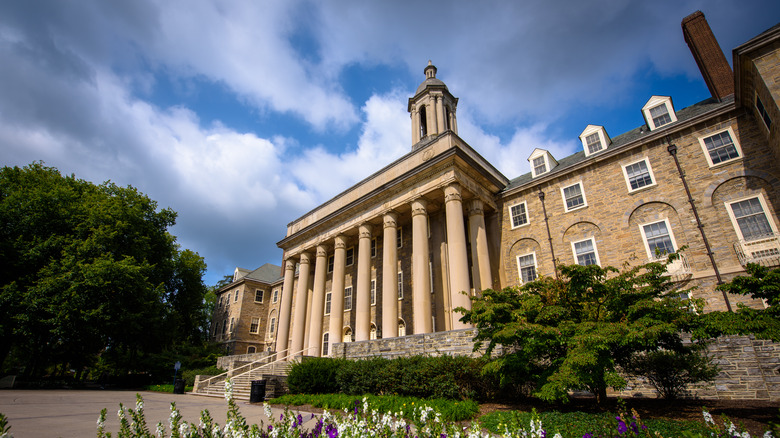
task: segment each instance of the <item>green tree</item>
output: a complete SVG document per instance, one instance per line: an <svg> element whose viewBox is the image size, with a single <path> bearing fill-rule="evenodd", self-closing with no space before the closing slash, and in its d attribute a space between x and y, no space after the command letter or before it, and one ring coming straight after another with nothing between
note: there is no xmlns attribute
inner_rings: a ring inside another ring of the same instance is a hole
<svg viewBox="0 0 780 438"><path fill-rule="evenodd" d="M27 376L38 376L59 365L60 373L69 367L80 371L96 362L98 356L110 350L127 352L131 358L140 352L157 351L195 333L205 289L200 279L205 268L202 258L189 250L180 251L167 229L175 223L176 213L168 208L158 209L155 202L132 187L121 187L109 182L97 185L69 176L63 177L57 169L34 163L26 167L3 167L0 171L0 338L0 366L11 353Z"/></svg>
<svg viewBox="0 0 780 438"><path fill-rule="evenodd" d="M548 401L566 401L570 390L586 390L592 393L600 404L605 400L607 388L622 389L627 384L620 372L635 356L658 351L689 353L681 334L693 324L697 315L694 311L697 303L680 298L680 291L674 289L665 273L666 266L656 262L620 271L612 267L574 265L560 267L561 279L545 278L525 284L521 289L509 288L499 291L487 290L479 297L472 298L472 310L464 311L463 321L473 323L478 330L475 349L487 343L488 355L499 345L503 351L496 360L487 365L485 371L497 374L504 386L529 387L533 395Z"/></svg>

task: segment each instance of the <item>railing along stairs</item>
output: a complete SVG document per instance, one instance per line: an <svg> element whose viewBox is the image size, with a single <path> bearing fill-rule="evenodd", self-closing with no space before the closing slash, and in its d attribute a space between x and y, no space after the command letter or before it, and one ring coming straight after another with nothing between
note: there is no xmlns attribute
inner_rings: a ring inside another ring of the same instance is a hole
<svg viewBox="0 0 780 438"><path fill-rule="evenodd" d="M201 381L197 381L192 393L196 395L215 396L224 397L225 382L229 377L233 383L233 397L238 400L249 400L252 381L266 378L266 376L273 376L284 379L287 375L293 361L299 360L309 349L308 348L268 362L275 354L263 358Z"/></svg>

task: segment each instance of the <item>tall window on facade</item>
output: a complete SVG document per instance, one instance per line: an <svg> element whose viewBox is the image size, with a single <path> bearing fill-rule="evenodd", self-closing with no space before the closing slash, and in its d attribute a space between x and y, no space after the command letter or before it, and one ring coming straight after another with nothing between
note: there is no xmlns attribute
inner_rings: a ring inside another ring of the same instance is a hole
<svg viewBox="0 0 780 438"><path fill-rule="evenodd" d="M650 258L655 259L663 258L667 255L675 252L675 248L667 221L661 221L644 225L642 227Z"/></svg>
<svg viewBox="0 0 780 438"><path fill-rule="evenodd" d="M737 145L734 141L731 130L730 129L718 133L709 137L704 138L702 141L706 149L710 165L713 165L733 160L740 157L740 152Z"/></svg>
<svg viewBox="0 0 780 438"><path fill-rule="evenodd" d="M227 327L227 319L226 319L223 321L221 334L224 335L226 333Z"/></svg>
<svg viewBox="0 0 780 438"><path fill-rule="evenodd" d="M263 303L264 293L264 291L260 289L257 289L256 291L255 298L255 302L258 303Z"/></svg>
<svg viewBox="0 0 780 438"><path fill-rule="evenodd" d="M352 286L347 286L349 287L345 287L344 294L344 310L347 311L352 309Z"/></svg>
<svg viewBox="0 0 780 438"><path fill-rule="evenodd" d="M546 164L544 156L540 156L540 157L535 158L532 160L532 164L534 169L534 175L539 175L544 173L547 171L546 166Z"/></svg>
<svg viewBox="0 0 780 438"><path fill-rule="evenodd" d="M445 121L444 119L445 125L445 130L450 130L452 129L451 124L451 112L449 106L446 106L445 109Z"/></svg>
<svg viewBox="0 0 780 438"><path fill-rule="evenodd" d="M518 270L521 283L525 283L533 281L537 279L537 273L536 266L535 253L529 253L531 254L522 255L517 257Z"/></svg>
<svg viewBox="0 0 780 438"><path fill-rule="evenodd" d="M599 151L603 148L600 138L599 133L597 132L586 136L586 142L588 149L589 154L593 154Z"/></svg>
<svg viewBox="0 0 780 438"><path fill-rule="evenodd" d="M428 135L427 123L427 116L426 105L421 105L419 113L420 135L421 139Z"/></svg>
<svg viewBox="0 0 780 438"><path fill-rule="evenodd" d="M657 128L669 123L672 121L665 103L656 106L650 109L650 113L653 121L654 126Z"/></svg>
<svg viewBox="0 0 780 438"><path fill-rule="evenodd" d="M234 332L235 324L234 326L235 320L236 319L232 318L230 320L229 332L232 333Z"/></svg>
<svg viewBox="0 0 780 438"><path fill-rule="evenodd" d="M370 283L370 303L372 306L376 305L376 279L372 279Z"/></svg>
<svg viewBox="0 0 780 438"><path fill-rule="evenodd" d="M768 130L771 130L772 121L770 117L761 100L757 94L756 96L756 108L760 117L763 121Z"/></svg>
<svg viewBox="0 0 780 438"><path fill-rule="evenodd" d="M643 160L624 166L624 172L629 188L629 192L645 187L655 185L651 169L646 159Z"/></svg>
<svg viewBox="0 0 780 438"><path fill-rule="evenodd" d="M327 356L329 353L329 349L328 351L329 345L329 332L328 334L327 332L323 334L322 347L322 356Z"/></svg>
<svg viewBox="0 0 780 438"><path fill-rule="evenodd" d="M736 222L740 233L744 240L749 241L764 238L774 233L762 203L757 196L745 200L734 202L730 204L731 211Z"/></svg>
<svg viewBox="0 0 780 438"><path fill-rule="evenodd" d="M273 303L277 303L278 301L279 290L278 288L273 290L273 297L272 301Z"/></svg>
<svg viewBox="0 0 780 438"><path fill-rule="evenodd" d="M235 302L237 302L239 298L239 292L238 289L235 293L234 303Z"/></svg>
<svg viewBox="0 0 780 438"><path fill-rule="evenodd" d="M250 329L250 333L255 334L259 333L259 322L260 322L259 318L252 318L251 320Z"/></svg>
<svg viewBox="0 0 780 438"><path fill-rule="evenodd" d="M598 263L594 239L589 239L579 242L573 242L573 247L577 264L584 266L598 264Z"/></svg>
<svg viewBox="0 0 780 438"><path fill-rule="evenodd" d="M528 221L527 207L525 202L510 207L511 218L512 224L512 228L516 228L526 224L530 221Z"/></svg>
<svg viewBox="0 0 780 438"><path fill-rule="evenodd" d="M581 183L577 183L570 186L563 188L562 192L565 204L566 211L569 211L585 206L585 200L583 192Z"/></svg>
<svg viewBox="0 0 780 438"><path fill-rule="evenodd" d="M406 336L406 328L405 323L401 318L398 322L398 336L401 337Z"/></svg>
<svg viewBox="0 0 780 438"><path fill-rule="evenodd" d="M329 273L333 272L334 266L334 255L330 255L327 259L327 272Z"/></svg>
<svg viewBox="0 0 780 438"><path fill-rule="evenodd" d="M273 337L271 336L275 333L276 323L276 317L272 317L271 319L270 317L269 328L269 337Z"/></svg>
<svg viewBox="0 0 780 438"><path fill-rule="evenodd" d="M346 250L346 266L350 266L354 264L354 247Z"/></svg>
<svg viewBox="0 0 780 438"><path fill-rule="evenodd" d="M370 250L370 254L371 258L375 258L377 253L377 240L378 239L374 238L372 240L371 238Z"/></svg>
<svg viewBox="0 0 780 438"><path fill-rule="evenodd" d="M403 244L403 229L400 225L397 229L396 239L397 247L398 249L402 248Z"/></svg>
<svg viewBox="0 0 780 438"><path fill-rule="evenodd" d="M401 300L403 299L403 272L399 271L397 275L398 291L398 299Z"/></svg>
<svg viewBox="0 0 780 438"><path fill-rule="evenodd" d="M328 316L331 312L331 306L332 294L333 293L329 292L325 294L325 310L324 314Z"/></svg>

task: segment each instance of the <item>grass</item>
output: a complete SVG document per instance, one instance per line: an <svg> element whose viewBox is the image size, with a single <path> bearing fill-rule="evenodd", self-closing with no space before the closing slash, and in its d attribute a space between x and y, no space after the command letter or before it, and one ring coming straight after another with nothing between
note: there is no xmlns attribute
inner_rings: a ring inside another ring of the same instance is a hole
<svg viewBox="0 0 780 438"><path fill-rule="evenodd" d="M174 384L157 384L155 385L148 385L143 388L143 390L147 391L167 393L174 393ZM185 392L190 392L193 390L193 386L185 386Z"/></svg>
<svg viewBox="0 0 780 438"><path fill-rule="evenodd" d="M442 420L455 422L474 419L479 412L479 404L470 400L458 401L443 399L424 399L413 397L365 395L361 396L338 394L320 394L316 395L300 394L288 394L268 401L269 404L277 404L293 406L310 405L320 408L342 410L355 408L355 402L362 403L362 398L366 397L370 408L382 412L398 412L403 411L407 418L416 407L423 406L429 406L441 414Z"/></svg>

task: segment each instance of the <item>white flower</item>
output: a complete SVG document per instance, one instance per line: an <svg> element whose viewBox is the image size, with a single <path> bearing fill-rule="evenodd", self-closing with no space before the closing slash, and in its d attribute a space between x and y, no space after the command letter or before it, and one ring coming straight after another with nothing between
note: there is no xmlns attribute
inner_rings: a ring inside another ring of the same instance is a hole
<svg viewBox="0 0 780 438"><path fill-rule="evenodd" d="M189 424L185 422L184 422L180 424L179 429L179 434L183 436L185 436L188 434L189 428Z"/></svg>
<svg viewBox="0 0 780 438"><path fill-rule="evenodd" d="M562 438L562 435L560 433L556 433L553 437L554 438Z"/></svg>
<svg viewBox="0 0 780 438"><path fill-rule="evenodd" d="M763 438L774 438L774 437L771 431L766 431L763 436Z"/></svg>
<svg viewBox="0 0 780 438"><path fill-rule="evenodd" d="M712 425L714 425L714 421L713 418L710 413L703 409L702 414L706 423Z"/></svg>
<svg viewBox="0 0 780 438"><path fill-rule="evenodd" d="M728 432L732 437L737 431L737 429L735 425L731 422L729 422Z"/></svg>
<svg viewBox="0 0 780 438"><path fill-rule="evenodd" d="M158 437L163 437L165 432L165 429L162 423L160 422L157 423L156 432Z"/></svg>
<svg viewBox="0 0 780 438"><path fill-rule="evenodd" d="M227 401L230 401L232 398L233 387L233 383L231 379L227 378L225 382L225 389L224 396Z"/></svg>

